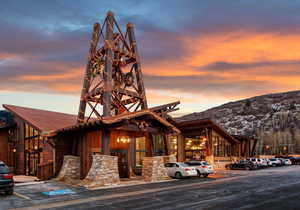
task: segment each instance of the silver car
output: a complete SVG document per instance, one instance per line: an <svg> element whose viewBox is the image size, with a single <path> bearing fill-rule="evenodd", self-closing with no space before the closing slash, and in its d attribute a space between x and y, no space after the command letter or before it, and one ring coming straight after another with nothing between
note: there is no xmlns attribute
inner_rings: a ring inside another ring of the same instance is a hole
<svg viewBox="0 0 300 210"><path fill-rule="evenodd" d="M184 163L176 162L169 162L171 163L166 163L165 166L166 167L168 176L177 178L178 179L185 177L188 177L197 176L197 169L196 171L195 167L192 167Z"/></svg>

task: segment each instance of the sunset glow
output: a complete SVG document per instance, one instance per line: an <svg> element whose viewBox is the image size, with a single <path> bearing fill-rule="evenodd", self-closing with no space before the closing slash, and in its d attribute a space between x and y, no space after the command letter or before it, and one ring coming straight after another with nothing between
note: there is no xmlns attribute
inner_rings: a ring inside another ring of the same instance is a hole
<svg viewBox="0 0 300 210"><path fill-rule="evenodd" d="M19 93L28 94L26 100L34 102L38 99L33 95L44 93L49 95L49 100L37 105L45 108L53 101L58 100L57 95L63 95L65 100L59 99L59 105L55 104L56 111L65 111L69 106L72 114L78 105L88 50L93 25L95 21L102 22L107 10L114 11L119 22L125 23L130 21L135 24L138 44L141 55L144 79L148 101L150 106L180 100L182 105L179 114L203 110L226 102L258 95L299 89L300 71L300 49L299 14L300 4L296 3L290 7L273 0L272 9L265 3L258 1L236 3L234 11L231 6L235 1L201 1L188 2L172 1L172 10L169 6L169 1L160 2L136 3L129 1L130 9L121 7L115 2L102 5L96 1L82 2L77 5L69 1L63 2L61 7L50 2L44 3L34 1L35 7L26 6L19 2L6 4L6 9L0 9L1 22L0 35L0 98L2 103L21 105L29 103L16 100ZM78 102L74 103L73 97L78 97ZM12 99L7 95L13 95L17 96ZM19 10L24 10L21 17ZM157 12L159 8L165 12Z"/></svg>

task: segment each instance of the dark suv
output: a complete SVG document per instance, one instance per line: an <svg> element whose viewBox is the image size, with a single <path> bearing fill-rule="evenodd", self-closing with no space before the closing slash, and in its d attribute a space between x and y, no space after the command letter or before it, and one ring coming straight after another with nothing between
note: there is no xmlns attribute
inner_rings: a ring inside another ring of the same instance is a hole
<svg viewBox="0 0 300 210"><path fill-rule="evenodd" d="M6 166L4 162L0 161L0 191L3 192L4 192L9 195L12 195L14 191L14 185L13 174L11 173L10 172L9 168Z"/></svg>

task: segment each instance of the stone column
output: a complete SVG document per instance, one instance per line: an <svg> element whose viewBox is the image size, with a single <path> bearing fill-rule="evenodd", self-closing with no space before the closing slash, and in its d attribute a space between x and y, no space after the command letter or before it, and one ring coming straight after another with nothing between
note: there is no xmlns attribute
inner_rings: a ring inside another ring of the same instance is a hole
<svg viewBox="0 0 300 210"><path fill-rule="evenodd" d="M59 174L56 179L56 180L65 182L71 184L76 184L79 182L80 176L80 161L79 157L75 156L68 155L64 156L64 158L62 167L60 170Z"/></svg>
<svg viewBox="0 0 300 210"><path fill-rule="evenodd" d="M95 154L94 156L93 154L93 160L91 168L88 174L84 180L82 180L81 185L90 188L100 187L103 186L116 185L120 183L118 167L118 157L116 156L103 155L99 154Z"/></svg>
<svg viewBox="0 0 300 210"><path fill-rule="evenodd" d="M172 155L168 156L160 156L148 157L144 157L143 162L142 175L145 181L149 182L153 182L163 180L170 179L170 178L167 174L167 170L164 166L165 163L168 162L176 162L176 156Z"/></svg>

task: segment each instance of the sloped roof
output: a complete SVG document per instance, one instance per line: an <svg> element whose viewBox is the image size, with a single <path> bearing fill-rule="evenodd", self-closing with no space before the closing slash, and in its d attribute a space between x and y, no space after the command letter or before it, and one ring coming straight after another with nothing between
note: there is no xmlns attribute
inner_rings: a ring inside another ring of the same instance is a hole
<svg viewBox="0 0 300 210"><path fill-rule="evenodd" d="M28 123L30 125L39 131L42 135L45 133L50 133L59 129L70 126L76 124L77 120L77 116L69 114L57 112L43 110L37 109L18 106L4 104L3 107L11 112Z"/></svg>
<svg viewBox="0 0 300 210"><path fill-rule="evenodd" d="M171 129L177 133L178 133L182 132L172 124L152 111L148 109L144 110L142 110L134 112L129 112L125 113L115 116L109 117L105 117L100 120L93 120L89 122L83 123L78 124L63 128L58 130L58 132L71 130L76 129L80 127L81 128L89 127L89 126L97 124L99 125L108 124L112 124L120 122L124 120L132 119L135 118L143 116L150 115L156 120L165 126Z"/></svg>
<svg viewBox="0 0 300 210"><path fill-rule="evenodd" d="M177 128L166 120L155 113L149 110L143 110L135 112L130 113L126 113L111 117L106 117L100 120L92 119L89 122L77 124L77 115L63 113L44 110L30 108L4 104L3 107L10 111L30 125L36 129L43 135L51 136L55 135L59 132L62 132L79 128L89 127L89 126L97 124L99 125L108 124L112 124L117 123L121 121L139 117L147 115L151 115L154 119L158 121L167 127L173 130L178 133L181 132Z"/></svg>
<svg viewBox="0 0 300 210"><path fill-rule="evenodd" d="M218 133L222 136L229 141L233 143L238 143L237 139L231 135L224 129L215 122L209 118L204 118L206 119L191 120L183 121L179 121L176 119L175 119L177 127L184 133L186 133L190 132L194 130L198 130L201 128L211 127Z"/></svg>

